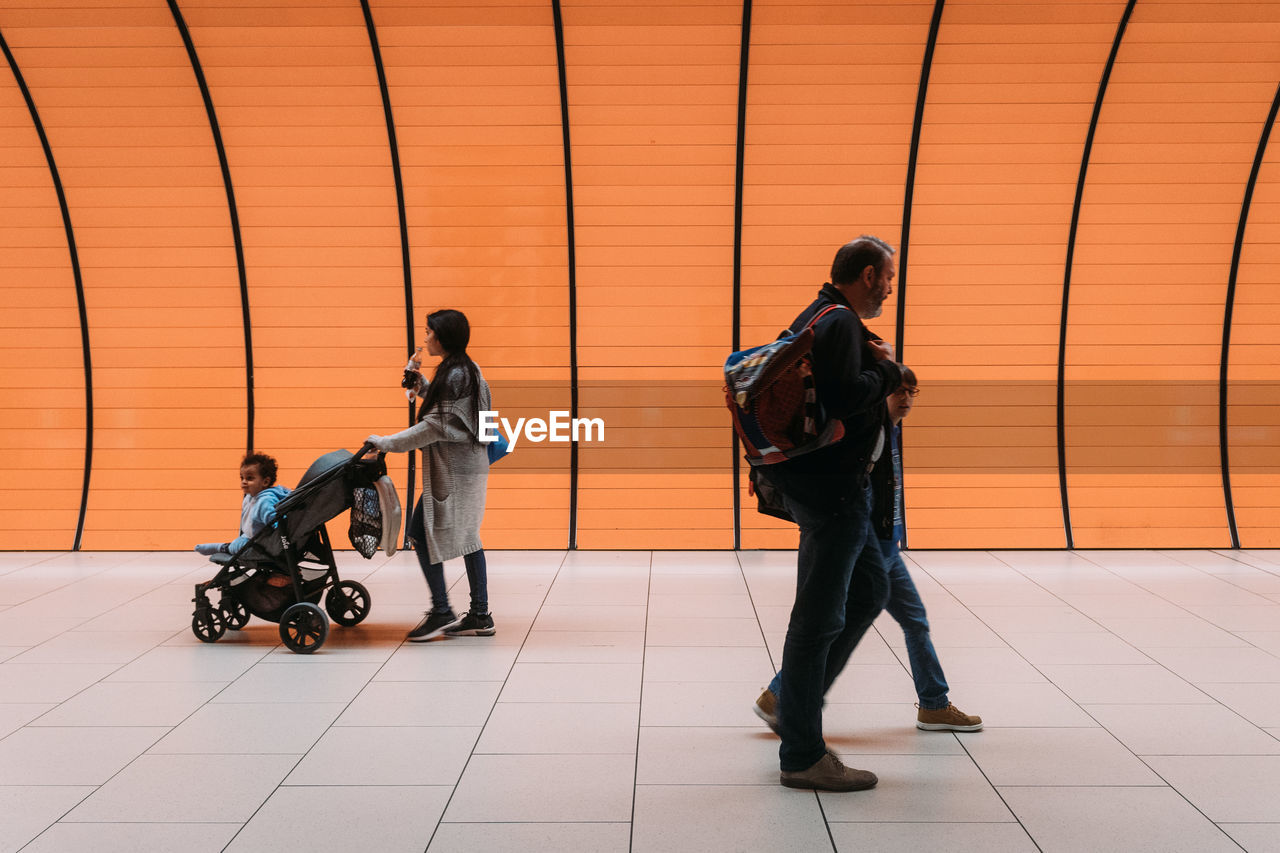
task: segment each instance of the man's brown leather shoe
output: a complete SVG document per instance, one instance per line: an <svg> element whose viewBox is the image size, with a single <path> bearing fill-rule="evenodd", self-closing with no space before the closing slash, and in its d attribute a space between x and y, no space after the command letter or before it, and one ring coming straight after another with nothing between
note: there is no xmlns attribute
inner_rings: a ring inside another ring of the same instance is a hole
<svg viewBox="0 0 1280 853"><path fill-rule="evenodd" d="M828 751L821 759L808 769L801 771L782 771L780 780L782 786L835 792L843 792L869 789L877 785L878 779L873 772L846 767L835 754Z"/></svg>

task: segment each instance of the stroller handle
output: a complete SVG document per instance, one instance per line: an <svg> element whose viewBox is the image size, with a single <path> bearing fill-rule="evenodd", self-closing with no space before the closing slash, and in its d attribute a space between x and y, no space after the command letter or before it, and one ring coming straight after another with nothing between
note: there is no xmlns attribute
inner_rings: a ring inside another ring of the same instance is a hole
<svg viewBox="0 0 1280 853"><path fill-rule="evenodd" d="M364 442L355 455L346 459L341 459L336 462L330 460L328 467L321 469L312 476L312 471L308 471L294 491L280 501L276 506L277 516L280 517L300 504L303 495L308 491L332 480L354 463L359 461L375 448L370 442ZM313 470L331 456L347 452L344 449L326 455L313 464ZM377 457L380 462L387 454L379 452Z"/></svg>

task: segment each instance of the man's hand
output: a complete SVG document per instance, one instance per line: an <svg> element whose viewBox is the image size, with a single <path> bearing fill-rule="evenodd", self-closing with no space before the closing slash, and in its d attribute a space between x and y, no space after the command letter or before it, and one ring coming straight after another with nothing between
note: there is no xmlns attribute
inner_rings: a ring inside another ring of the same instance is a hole
<svg viewBox="0 0 1280 853"><path fill-rule="evenodd" d="M876 360L894 360L894 346L886 341L877 341L873 340L868 342L871 353Z"/></svg>

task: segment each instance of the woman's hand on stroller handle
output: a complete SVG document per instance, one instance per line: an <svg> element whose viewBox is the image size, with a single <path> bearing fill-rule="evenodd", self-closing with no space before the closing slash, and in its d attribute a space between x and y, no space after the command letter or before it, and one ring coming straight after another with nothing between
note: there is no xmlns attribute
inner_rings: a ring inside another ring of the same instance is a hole
<svg viewBox="0 0 1280 853"><path fill-rule="evenodd" d="M355 455L355 459L358 460L364 457L370 450L378 450L378 457L381 458L385 456L387 452L378 449L378 444L383 436L375 435L370 435L365 441Z"/></svg>

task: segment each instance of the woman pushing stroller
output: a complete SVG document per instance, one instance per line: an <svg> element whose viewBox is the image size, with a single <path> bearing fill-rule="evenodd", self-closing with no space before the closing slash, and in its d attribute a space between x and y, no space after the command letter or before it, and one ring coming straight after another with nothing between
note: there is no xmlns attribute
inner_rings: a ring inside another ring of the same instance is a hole
<svg viewBox="0 0 1280 853"><path fill-rule="evenodd" d="M478 366L465 351L471 335L468 320L460 311L446 309L433 312L426 319L425 344L428 354L443 357L429 381L418 370L417 355L410 363L410 391L421 398L415 426L389 436L370 435L367 441L381 452L403 452L422 449L422 490L407 529L431 594L432 608L408 635L409 641L427 641L442 635L493 635L496 629L488 608L486 561L479 534L485 503L489 462L487 449L478 436L479 411L491 409L491 392ZM463 556L470 588L470 609L458 619L450 607L442 563Z"/></svg>

